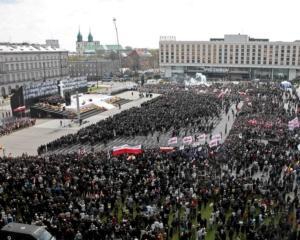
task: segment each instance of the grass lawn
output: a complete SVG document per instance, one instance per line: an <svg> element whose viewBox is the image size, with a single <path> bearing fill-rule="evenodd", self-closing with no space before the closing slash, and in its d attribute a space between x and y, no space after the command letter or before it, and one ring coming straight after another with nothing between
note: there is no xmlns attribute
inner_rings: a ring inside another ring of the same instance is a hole
<svg viewBox="0 0 300 240"><path fill-rule="evenodd" d="M96 93L101 90L105 89L105 87L101 86L96 87L98 86L93 86L95 87L90 87L88 88L88 92L92 93Z"/></svg>

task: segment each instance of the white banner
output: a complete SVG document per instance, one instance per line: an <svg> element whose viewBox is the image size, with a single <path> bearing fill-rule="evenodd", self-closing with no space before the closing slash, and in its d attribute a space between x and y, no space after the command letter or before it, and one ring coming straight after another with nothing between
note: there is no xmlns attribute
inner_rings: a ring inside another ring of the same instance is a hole
<svg viewBox="0 0 300 240"><path fill-rule="evenodd" d="M212 136L212 140L216 140L221 141L222 137L221 138L221 134L217 134Z"/></svg>
<svg viewBox="0 0 300 240"><path fill-rule="evenodd" d="M168 141L168 145L177 144L178 140L177 137L172 137L174 138L170 138Z"/></svg>
<svg viewBox="0 0 300 240"><path fill-rule="evenodd" d="M217 139L214 139L209 142L209 146L210 148L218 146L219 142Z"/></svg>
<svg viewBox="0 0 300 240"><path fill-rule="evenodd" d="M191 144L193 141L193 137L191 136L187 136L185 137L184 137L182 141L183 141L183 144Z"/></svg>

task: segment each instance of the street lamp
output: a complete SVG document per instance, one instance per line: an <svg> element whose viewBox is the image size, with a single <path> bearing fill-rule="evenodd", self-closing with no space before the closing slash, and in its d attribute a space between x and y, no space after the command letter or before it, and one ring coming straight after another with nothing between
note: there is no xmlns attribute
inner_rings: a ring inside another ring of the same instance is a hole
<svg viewBox="0 0 300 240"><path fill-rule="evenodd" d="M119 69L121 72L121 66L122 68L121 62L120 47L118 33L116 22L116 18L113 18L113 22L115 27L117 42L118 46L117 47L118 51L119 63Z"/></svg>

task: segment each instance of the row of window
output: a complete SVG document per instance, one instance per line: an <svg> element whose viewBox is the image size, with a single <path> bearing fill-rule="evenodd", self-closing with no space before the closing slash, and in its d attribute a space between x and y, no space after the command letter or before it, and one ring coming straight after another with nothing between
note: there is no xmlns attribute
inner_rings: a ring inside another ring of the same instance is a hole
<svg viewBox="0 0 300 240"><path fill-rule="evenodd" d="M162 60L164 57L169 58L169 54L172 60L176 54L177 59L179 58L183 59L186 56L190 56L194 57L197 55L201 57L206 56L207 58L212 57L216 57L218 51L218 55L226 58L228 52L231 56L235 54L236 58L240 55L243 59L244 54L248 56L257 55L259 59L262 56L272 58L274 57L295 58L297 55L300 59L300 53L299 46L281 46L285 48L280 50L280 46L276 46L273 50L273 46L269 46L265 45L264 47L253 45L248 45L244 50L244 45L238 45L234 47L229 45L190 45L177 45L176 49L174 49L174 45L170 45L170 49L167 44L165 49L163 44L160 50L160 56Z"/></svg>
<svg viewBox="0 0 300 240"><path fill-rule="evenodd" d="M60 61L53 61L49 62L35 62L17 63L13 63L7 64L9 72L10 71L27 70L38 69L45 68L60 67Z"/></svg>
<svg viewBox="0 0 300 240"><path fill-rule="evenodd" d="M31 61L38 60L36 61L45 60L57 60L61 59L62 60L66 60L67 58L67 54L42 54L36 53L34 54L26 55L20 54L16 54L7 56L3 56L3 60L7 62L11 62L16 61L14 62L21 61Z"/></svg>
<svg viewBox="0 0 300 240"><path fill-rule="evenodd" d="M18 73L14 73L8 74L7 73L5 82L7 83L12 82L21 82L31 80L39 80L44 78L49 78L53 77L60 76L60 70L58 69L53 69L51 70L46 70L45 73L42 71L26 72ZM62 70L62 75L66 75L67 73L67 71L65 69L63 72Z"/></svg>
<svg viewBox="0 0 300 240"><path fill-rule="evenodd" d="M212 50L205 51L205 48L200 50L191 52L185 51L176 51L176 55L173 51L160 51L161 63L211 63L220 64L224 63L235 64L264 64L295 65L300 65L300 51L297 52L297 56L295 52L287 54L281 51L268 52L266 51L263 52L259 51L254 52L248 51L246 53L243 51L236 52L232 51L228 52L226 49L222 49L211 51ZM296 60L298 56L298 61Z"/></svg>

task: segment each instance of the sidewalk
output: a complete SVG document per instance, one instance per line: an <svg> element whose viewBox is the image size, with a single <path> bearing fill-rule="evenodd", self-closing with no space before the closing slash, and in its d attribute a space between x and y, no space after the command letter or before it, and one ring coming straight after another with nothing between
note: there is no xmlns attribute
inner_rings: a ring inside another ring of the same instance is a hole
<svg viewBox="0 0 300 240"><path fill-rule="evenodd" d="M144 102L151 100L151 98L139 98L138 92L134 92L133 97L130 91L124 93L116 95L123 98L132 100L132 101L122 106L121 109L117 108L112 109L86 119L87 123L86 123L81 126L74 124L70 127L61 127L60 124L61 119L44 119L38 120L35 126L17 131L9 135L0 138L0 144L4 146L6 155L10 154L13 156L18 156L26 153L29 155L37 155L37 149L40 145L48 143L64 135L76 133L79 129L83 128L114 115L119 113L124 110L134 107L138 107ZM64 125L68 125L69 120L63 120ZM158 94L153 94L152 99L158 96ZM0 156L4 155L1 151Z"/></svg>

